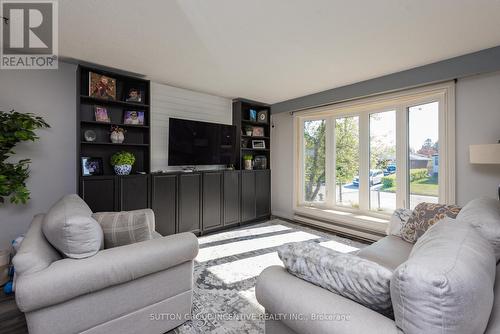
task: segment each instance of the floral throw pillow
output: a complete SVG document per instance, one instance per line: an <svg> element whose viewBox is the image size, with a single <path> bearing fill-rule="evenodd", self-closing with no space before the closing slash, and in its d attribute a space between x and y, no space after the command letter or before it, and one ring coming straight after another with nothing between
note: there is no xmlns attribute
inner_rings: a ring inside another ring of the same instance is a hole
<svg viewBox="0 0 500 334"><path fill-rule="evenodd" d="M448 217L455 219L460 211L460 207L453 205L447 205L423 202L416 206L407 222L401 227L401 237L406 241L414 243L433 225L443 218Z"/></svg>

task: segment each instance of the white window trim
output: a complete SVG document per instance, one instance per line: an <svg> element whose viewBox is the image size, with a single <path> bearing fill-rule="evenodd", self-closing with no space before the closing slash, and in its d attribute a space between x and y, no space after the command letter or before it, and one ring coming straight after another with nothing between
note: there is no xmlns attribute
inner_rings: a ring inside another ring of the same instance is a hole
<svg viewBox="0 0 500 334"><path fill-rule="evenodd" d="M294 113L294 126L293 136L294 140L293 173L294 177L293 184L293 208L296 213L305 214L323 219L330 219L359 227L372 225L371 231L384 232L389 218L388 214L376 212L369 210L369 191L367 191L368 181L360 179L360 209L354 209L347 207L337 206L335 202L335 182L327 182L335 177L332 168L335 157L335 151L328 148L324 157L330 162L326 164L327 191L325 203L315 204L303 202L303 138L302 133L304 121L325 117L327 124L326 138L327 146L331 147L334 140L334 120L339 117L346 116L359 116L360 146L360 170L366 170L369 163L369 143L368 138L369 114L381 111L396 110L396 154L399 168L396 175L398 187L397 192L397 207L406 207L407 200L404 196L407 186L405 171L407 166L407 155L408 141L406 128L408 123L408 115L406 109L410 106L439 101L439 140L440 146L439 169L440 180L439 189L439 202L447 204L455 204L455 82L448 82L360 99L306 110Z"/></svg>

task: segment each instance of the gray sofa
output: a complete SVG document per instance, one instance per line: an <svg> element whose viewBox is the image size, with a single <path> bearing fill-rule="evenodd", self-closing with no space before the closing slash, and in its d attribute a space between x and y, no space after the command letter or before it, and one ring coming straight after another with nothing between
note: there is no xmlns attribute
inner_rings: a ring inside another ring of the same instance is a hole
<svg viewBox="0 0 500 334"><path fill-rule="evenodd" d="M394 277L414 273L422 274L428 271L420 270L410 255L415 245L407 242L397 236L389 235L358 252L358 256L371 260L395 271L391 284L392 301L395 311L395 320L385 316L355 302L292 275L282 266L273 266L264 270L259 277L256 288L256 297L265 308L267 316L265 326L267 334L304 333L354 334L369 333L430 333L431 331L414 330L402 331L401 326L401 313L397 314L396 310L401 311L401 303L405 303L406 310L416 305L409 301L402 300L401 294L395 293L402 286L395 286ZM450 298L450 304L457 301L472 305L472 312L452 315L458 318L464 318L468 324L483 319L483 324L478 326L486 329L474 333L500 333L500 265L495 266L495 257L489 243L475 232L463 232L462 235L473 234L476 247L467 246L470 253L480 253L483 249L488 260L483 263L490 279L486 279L475 272L476 264L468 259L451 283L446 281L432 282L437 288L426 296L422 295L418 303L425 304L428 299L442 292L441 288L448 284L458 286L473 287L469 290L464 289L463 296L455 292L454 298ZM477 205L472 202L464 216L474 213L478 222L493 220L497 223L496 232L500 228L500 209L499 202L479 200ZM432 252L427 251L427 261L431 266L444 268L449 265L450 271L455 271L457 266L453 261L459 252L463 256L460 248L464 242L457 230L457 236L446 236L452 240L461 240L451 252L451 259L434 259ZM472 333L471 329L447 327L446 323L437 325L443 328L438 333ZM415 325L425 327L426 315L422 315ZM443 310L430 307L426 307L429 314L438 314ZM419 285L420 277L415 277L412 282L406 282ZM436 235L433 241L439 244L441 235ZM482 212L487 210L486 216L482 217ZM454 308L454 304L442 307ZM432 232L439 233L437 228ZM406 271L397 269L404 267ZM482 288L481 294L476 292ZM413 264L404 265L413 261ZM481 256L484 254L471 254ZM407 268L418 270L406 270Z"/></svg>
<svg viewBox="0 0 500 334"><path fill-rule="evenodd" d="M16 301L18 306L25 314L30 334L59 334L82 333L90 334L105 333L109 334L164 333L176 327L188 319L191 311L193 279L193 260L198 252L198 240L192 233L183 233L167 237L156 235L154 239L124 246L101 250L95 255L81 259L64 258L51 245L44 236L42 229L45 215L36 215L14 261L17 270L16 289Z"/></svg>

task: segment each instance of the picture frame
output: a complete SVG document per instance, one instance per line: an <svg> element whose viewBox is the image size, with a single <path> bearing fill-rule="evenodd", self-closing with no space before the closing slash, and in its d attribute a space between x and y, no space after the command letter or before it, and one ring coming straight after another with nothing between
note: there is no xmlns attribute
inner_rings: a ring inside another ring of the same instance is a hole
<svg viewBox="0 0 500 334"><path fill-rule="evenodd" d="M129 125L144 125L144 111L138 111L133 110L129 111L124 111L124 114L123 123Z"/></svg>
<svg viewBox="0 0 500 334"><path fill-rule="evenodd" d="M107 109L107 108L100 106L95 106L94 108L95 120L96 122L109 123L111 122Z"/></svg>
<svg viewBox="0 0 500 334"><path fill-rule="evenodd" d="M141 90L137 88L130 88L128 91L126 101L127 102L143 103L144 100L143 95L144 97L144 92Z"/></svg>
<svg viewBox="0 0 500 334"><path fill-rule="evenodd" d="M257 111L254 109L249 109L249 120L253 122L256 122L257 120Z"/></svg>
<svg viewBox="0 0 500 334"><path fill-rule="evenodd" d="M252 136L257 137L264 137L265 135L264 127L260 127L256 126L252 128Z"/></svg>
<svg viewBox="0 0 500 334"><path fill-rule="evenodd" d="M257 122L260 123L268 123L268 111L266 110L262 110L257 113Z"/></svg>
<svg viewBox="0 0 500 334"><path fill-rule="evenodd" d="M255 149L266 149L266 145L264 140L252 140L252 148Z"/></svg>
<svg viewBox="0 0 500 334"><path fill-rule="evenodd" d="M108 100L116 100L116 79L100 74L92 72L89 72L89 96L91 97Z"/></svg>
<svg viewBox="0 0 500 334"><path fill-rule="evenodd" d="M103 159L99 157L81 157L81 166L82 176L90 176L103 175Z"/></svg>

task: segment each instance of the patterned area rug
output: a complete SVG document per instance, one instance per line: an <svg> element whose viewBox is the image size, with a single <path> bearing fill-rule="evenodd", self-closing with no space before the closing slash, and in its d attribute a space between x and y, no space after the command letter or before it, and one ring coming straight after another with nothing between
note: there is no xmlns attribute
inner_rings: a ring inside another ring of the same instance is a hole
<svg viewBox="0 0 500 334"><path fill-rule="evenodd" d="M192 319L171 332L176 334L221 333L264 333L264 322L261 318L264 312L263 308L257 301L255 297L255 286L258 275L268 266L277 265L282 265L275 250L284 243L310 240L341 252L351 252L367 246L365 244L277 219L260 224L200 237L200 251L195 263L194 272L195 285L193 299Z"/></svg>

